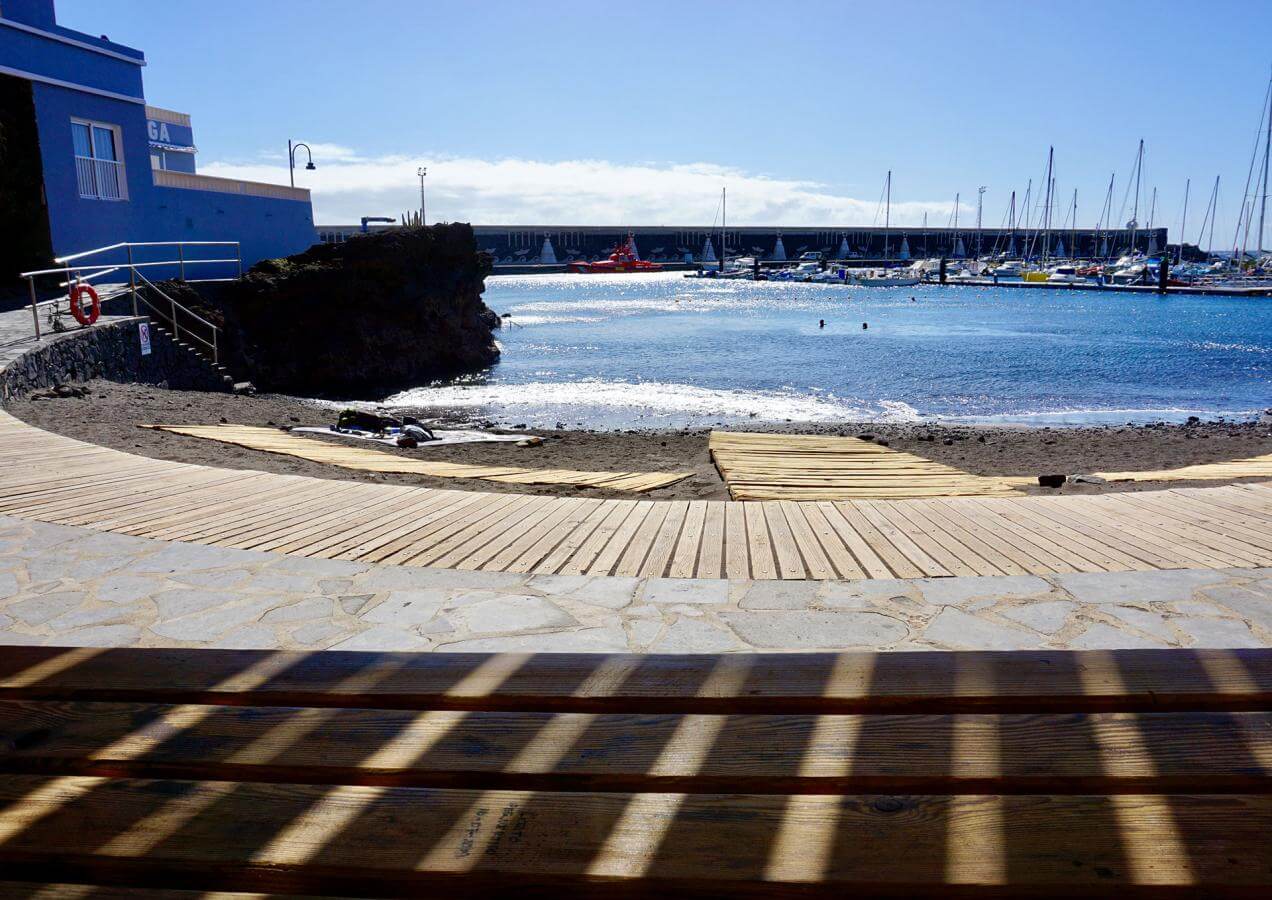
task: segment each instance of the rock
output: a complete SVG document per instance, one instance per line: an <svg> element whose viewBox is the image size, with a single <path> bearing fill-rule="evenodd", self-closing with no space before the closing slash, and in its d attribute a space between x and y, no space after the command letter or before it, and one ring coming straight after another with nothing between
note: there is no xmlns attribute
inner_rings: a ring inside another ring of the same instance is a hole
<svg viewBox="0 0 1272 900"><path fill-rule="evenodd" d="M398 447L410 449L418 447L418 442L415 438L404 435L398 437L395 442Z"/></svg>
<svg viewBox="0 0 1272 900"><path fill-rule="evenodd" d="M499 317L482 303L484 280L491 270L489 256L478 252L471 225L457 223L417 228L402 228L356 237L340 244L316 244L298 255L259 262L239 280L222 283L165 282L159 287L203 317L223 327L222 363L229 371L251 379L262 391L351 397L384 396L388 392L482 369L500 357L493 333Z"/></svg>
<svg viewBox="0 0 1272 900"><path fill-rule="evenodd" d="M1062 474L1050 474L1048 475L1038 475L1038 482L1040 486L1050 488L1058 488L1066 484L1067 476Z"/></svg>
<svg viewBox="0 0 1272 900"><path fill-rule="evenodd" d="M954 440L951 438L945 438L942 442L944 446L951 446L954 444Z"/></svg>
<svg viewBox="0 0 1272 900"><path fill-rule="evenodd" d="M254 385L251 381L235 382L232 389L234 394L245 395L252 395L256 393L256 389Z"/></svg>
<svg viewBox="0 0 1272 900"><path fill-rule="evenodd" d="M1186 421L1186 425L1190 426L1201 425L1201 420L1198 416L1194 415L1189 415Z"/></svg>
<svg viewBox="0 0 1272 900"><path fill-rule="evenodd" d="M862 432L857 435L857 439L865 441L870 441L874 440L875 436L874 434L866 432Z"/></svg>
<svg viewBox="0 0 1272 900"><path fill-rule="evenodd" d="M874 442L878 445L886 447L890 445L889 440L881 437L877 437Z"/></svg>

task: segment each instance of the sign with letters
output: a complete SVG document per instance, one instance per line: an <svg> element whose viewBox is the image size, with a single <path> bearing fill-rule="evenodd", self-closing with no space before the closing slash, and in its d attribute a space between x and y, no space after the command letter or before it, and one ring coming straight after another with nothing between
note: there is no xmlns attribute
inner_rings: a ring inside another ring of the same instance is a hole
<svg viewBox="0 0 1272 900"><path fill-rule="evenodd" d="M148 136L151 141L165 143L170 143L171 139L167 123L161 122L152 119L147 121Z"/></svg>
<svg viewBox="0 0 1272 900"><path fill-rule="evenodd" d="M148 322L141 322L139 325L139 334L141 353L142 356L151 355L152 351L150 333L150 327Z"/></svg>

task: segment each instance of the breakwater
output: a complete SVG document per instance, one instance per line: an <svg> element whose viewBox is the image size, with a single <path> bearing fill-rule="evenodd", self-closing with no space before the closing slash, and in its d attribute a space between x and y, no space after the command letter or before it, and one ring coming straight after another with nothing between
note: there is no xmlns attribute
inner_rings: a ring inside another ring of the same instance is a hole
<svg viewBox="0 0 1272 900"><path fill-rule="evenodd" d="M1012 256L1045 254L1061 258L1066 256L1097 257L1116 256L1134 249L1150 254L1167 247L1167 228L1130 230L1082 228L1051 232L1046 242L1043 235L1021 229L890 228L809 226L797 227L757 226L726 229L724 240L728 256L752 256L769 261L791 260L806 252L821 252L827 259L855 259L900 260L943 256L955 259L987 255L996 251ZM640 258L658 262L702 263L717 260L721 251L721 230L707 226L664 226L474 225L473 232L479 249L491 254L496 265L553 263L604 258L632 233Z"/></svg>

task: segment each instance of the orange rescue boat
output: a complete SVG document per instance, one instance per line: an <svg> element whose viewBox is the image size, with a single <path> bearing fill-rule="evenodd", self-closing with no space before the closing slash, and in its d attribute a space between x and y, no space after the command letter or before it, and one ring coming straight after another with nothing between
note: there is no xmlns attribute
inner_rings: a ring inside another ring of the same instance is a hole
<svg viewBox="0 0 1272 900"><path fill-rule="evenodd" d="M606 259L593 262L581 261L573 262L568 265L569 272L594 274L608 273L660 272L664 269L662 265L639 259L633 251L633 236L629 234L628 238Z"/></svg>

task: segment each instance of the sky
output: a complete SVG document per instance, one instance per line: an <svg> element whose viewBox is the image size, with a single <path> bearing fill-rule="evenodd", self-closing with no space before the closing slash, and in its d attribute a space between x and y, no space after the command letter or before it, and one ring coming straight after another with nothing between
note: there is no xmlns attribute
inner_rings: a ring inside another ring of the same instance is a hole
<svg viewBox="0 0 1272 900"><path fill-rule="evenodd" d="M1186 179L1193 179L1185 238L1195 243L1216 175L1221 176L1215 247L1231 246L1272 69L1272 0L929 2L657 2L594 3L490 0L57 0L59 23L144 50L147 101L192 114L201 173L286 183L288 138L311 145L317 170L296 172L296 183L312 189L316 222L332 224L419 209L418 167L424 166L427 219L492 224L704 225L717 221L720 187L728 186L728 221L737 225L882 225L880 203L886 172L892 170L892 224L946 226L958 194L960 224L975 224L977 190L984 185L984 225L1003 223L1013 189L1022 205L1029 179L1039 200L1050 146L1055 146L1055 220L1067 221L1076 188L1079 225L1093 225L1101 215L1110 177L1116 172L1112 219L1126 221L1135 201L1125 193L1140 138L1145 141L1140 222L1146 226L1156 187L1154 222L1179 235Z"/></svg>

